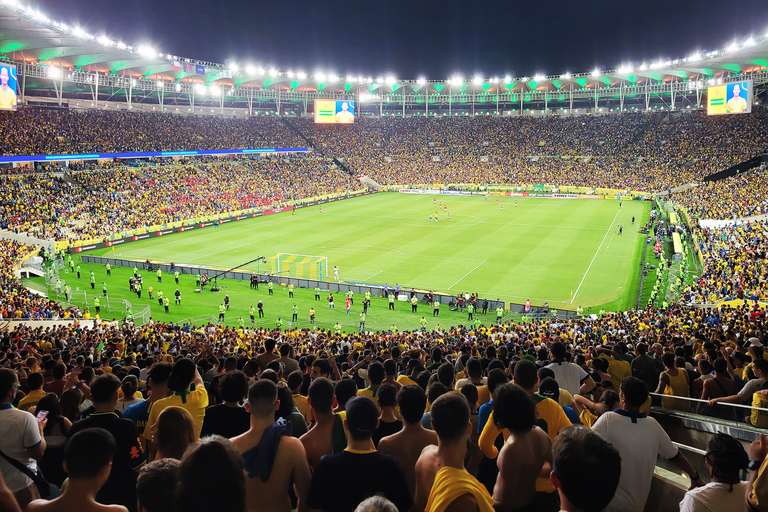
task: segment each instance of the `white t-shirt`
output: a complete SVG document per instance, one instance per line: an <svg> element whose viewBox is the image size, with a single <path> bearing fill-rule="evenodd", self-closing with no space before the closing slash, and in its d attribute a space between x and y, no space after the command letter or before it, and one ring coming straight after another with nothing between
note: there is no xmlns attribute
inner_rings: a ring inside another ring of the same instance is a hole
<svg viewBox="0 0 768 512"><path fill-rule="evenodd" d="M729 484L712 482L704 486L696 488L687 492L683 500L680 504L680 512L742 512L744 509L744 500L746 489L746 482L741 482L733 485L732 491L728 492L731 487Z"/></svg>
<svg viewBox="0 0 768 512"><path fill-rule="evenodd" d="M467 378L466 378L458 380L455 384L455 388L456 390L460 390L464 385L471 383L471 379ZM482 377L482 383L483 385L487 385L487 379L486 377Z"/></svg>
<svg viewBox="0 0 768 512"><path fill-rule="evenodd" d="M619 451L621 458L621 474L619 484L614 497L607 508L608 512L643 512L650 489L658 453L667 459L674 458L678 453L678 449L655 419L647 417L643 414L632 414L622 410L603 414L591 429L610 443Z"/></svg>
<svg viewBox="0 0 768 512"><path fill-rule="evenodd" d="M560 388L564 389L573 395L579 394L582 381L586 379L588 375L578 364L564 362L554 362L544 367L552 370L555 374L555 378Z"/></svg>
<svg viewBox="0 0 768 512"><path fill-rule="evenodd" d="M2 408L0 412L0 450L8 456L17 460L33 472L37 471L37 464L35 460L29 457L26 450L34 447L42 442L36 418L31 413L11 408ZM15 493L26 488L32 484L32 480L18 470L2 457L0 457L0 471L10 491Z"/></svg>

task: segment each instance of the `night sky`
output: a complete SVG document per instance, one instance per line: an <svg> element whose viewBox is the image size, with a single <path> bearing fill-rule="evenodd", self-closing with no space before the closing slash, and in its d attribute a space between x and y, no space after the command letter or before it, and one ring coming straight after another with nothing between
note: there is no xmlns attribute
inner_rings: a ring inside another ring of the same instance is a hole
<svg viewBox="0 0 768 512"><path fill-rule="evenodd" d="M768 33L768 0L715 1L617 0L612 2L592 0L504 1L489 2L448 0L366 0L357 2L286 0L268 1L134 0L130 2L95 0L32 0L27 4L39 8L50 17L126 43L149 43L160 52L217 62L233 59L238 62L310 73L320 70L341 75L385 76L391 74L399 78L445 79L458 72L470 77L479 72L485 76L526 76L590 71L596 67L614 69L623 63L686 57L696 50L713 50L754 35Z"/></svg>

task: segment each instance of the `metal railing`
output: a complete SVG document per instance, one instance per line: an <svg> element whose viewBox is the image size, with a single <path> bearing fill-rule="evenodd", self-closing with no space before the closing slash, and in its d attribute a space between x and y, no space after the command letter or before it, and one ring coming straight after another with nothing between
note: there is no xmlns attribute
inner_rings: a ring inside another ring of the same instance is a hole
<svg viewBox="0 0 768 512"><path fill-rule="evenodd" d="M685 397L673 395L668 395L656 393L649 393L650 396L659 397L668 399L681 400L700 403L708 404L711 402L708 400L698 399L689 397ZM725 402L717 402L717 405L730 406L730 407L762 411L768 412L768 408L757 407L740 404L729 403Z"/></svg>

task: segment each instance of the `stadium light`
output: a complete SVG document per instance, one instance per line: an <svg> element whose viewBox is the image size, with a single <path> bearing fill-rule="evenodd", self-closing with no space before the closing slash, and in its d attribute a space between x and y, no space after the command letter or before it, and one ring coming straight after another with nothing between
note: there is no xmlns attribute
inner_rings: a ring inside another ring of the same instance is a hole
<svg viewBox="0 0 768 512"><path fill-rule="evenodd" d="M560 77L565 80L570 80L572 77L572 75L568 72L567 72Z"/></svg>
<svg viewBox="0 0 768 512"><path fill-rule="evenodd" d="M483 81L483 80L482 76L479 75L475 75L473 79L473 83L477 86L482 85Z"/></svg>
<svg viewBox="0 0 768 512"><path fill-rule="evenodd" d="M307 78L307 74L304 72L303 71L299 71L298 73L297 71L297 78L302 80Z"/></svg>
<svg viewBox="0 0 768 512"><path fill-rule="evenodd" d="M591 76L594 77L599 77L600 75L601 74L599 69L594 69L592 72Z"/></svg>
<svg viewBox="0 0 768 512"><path fill-rule="evenodd" d="M245 72L250 75L252 75L256 74L256 69L253 65L249 64L245 66Z"/></svg>
<svg viewBox="0 0 768 512"><path fill-rule="evenodd" d="M293 77L294 79L294 72L290 70L287 73L287 77L292 79Z"/></svg>
<svg viewBox="0 0 768 512"><path fill-rule="evenodd" d="M131 87L135 87L137 84L137 83L136 79L131 79Z"/></svg>
<svg viewBox="0 0 768 512"><path fill-rule="evenodd" d="M320 72L316 72L314 76L314 78L318 81L323 81L326 79L326 75L324 73Z"/></svg>
<svg viewBox="0 0 768 512"><path fill-rule="evenodd" d="M386 77L386 84L389 85L395 85L397 81L396 77L392 75Z"/></svg>
<svg viewBox="0 0 768 512"><path fill-rule="evenodd" d="M626 74L631 72L632 71L632 67L627 65L623 65L618 68L618 73L622 74Z"/></svg>
<svg viewBox="0 0 768 512"><path fill-rule="evenodd" d="M271 68L269 71L269 75L272 77L277 77L278 75L278 70L275 68Z"/></svg>
<svg viewBox="0 0 768 512"><path fill-rule="evenodd" d="M137 50L140 55L149 58L156 56L156 51L151 48L147 46L139 46Z"/></svg>
<svg viewBox="0 0 768 512"><path fill-rule="evenodd" d="M537 82L545 81L546 77L542 74L536 74L535 76L534 74L533 80Z"/></svg>
<svg viewBox="0 0 768 512"><path fill-rule="evenodd" d="M455 76L448 80L449 85L461 86L463 83L463 78L459 75L453 75Z"/></svg>
<svg viewBox="0 0 768 512"><path fill-rule="evenodd" d="M750 47L755 45L756 44L756 40L753 38L748 38L743 44L744 47Z"/></svg>
<svg viewBox="0 0 768 512"><path fill-rule="evenodd" d="M123 42L122 41L118 41L117 44L117 48L121 50L125 50L127 47L127 45Z"/></svg>
<svg viewBox="0 0 768 512"><path fill-rule="evenodd" d="M490 79L490 82L497 84L499 83L499 78L496 76L494 76L494 77Z"/></svg>
<svg viewBox="0 0 768 512"><path fill-rule="evenodd" d="M158 89L163 89L164 85L164 82L162 80L158 80L160 81L157 81L156 85Z"/></svg>
<svg viewBox="0 0 768 512"><path fill-rule="evenodd" d="M73 34L77 37L84 38L88 38L88 34L80 27L75 27L73 30Z"/></svg>
<svg viewBox="0 0 768 512"><path fill-rule="evenodd" d="M260 67L256 68L256 74L259 75L263 75L265 74L265 70L263 67Z"/></svg>
<svg viewBox="0 0 768 512"><path fill-rule="evenodd" d="M734 42L726 48L726 51L729 52L733 52L739 49L738 43Z"/></svg>
<svg viewBox="0 0 768 512"><path fill-rule="evenodd" d="M47 73L50 78L60 78L62 75L62 69L58 67L53 66L49 66L47 69Z"/></svg>
<svg viewBox="0 0 768 512"><path fill-rule="evenodd" d="M105 46L111 46L114 44L109 38L105 36L101 36L99 39L99 43Z"/></svg>
<svg viewBox="0 0 768 512"><path fill-rule="evenodd" d="M337 75L333 74L329 74L327 78L329 82L334 83L335 83L339 81L339 77Z"/></svg>
<svg viewBox="0 0 768 512"><path fill-rule="evenodd" d="M177 83L175 85L174 83L174 88L175 92L180 92L181 90L181 84Z"/></svg>
<svg viewBox="0 0 768 512"><path fill-rule="evenodd" d="M232 73L236 73L239 69L239 66L235 63L230 63L229 68Z"/></svg>
<svg viewBox="0 0 768 512"><path fill-rule="evenodd" d="M427 82L425 78L421 77L417 79L417 84L421 86L426 85Z"/></svg>
<svg viewBox="0 0 768 512"><path fill-rule="evenodd" d="M504 81L508 84L512 83L513 79L511 75L506 75Z"/></svg>
<svg viewBox="0 0 768 512"><path fill-rule="evenodd" d="M687 59L688 62L692 62L693 63L698 62L702 60L702 56L701 53L695 53L690 56Z"/></svg>
<svg viewBox="0 0 768 512"><path fill-rule="evenodd" d="M381 77L377 77L375 81L376 84L380 84L384 83L384 79Z"/></svg>

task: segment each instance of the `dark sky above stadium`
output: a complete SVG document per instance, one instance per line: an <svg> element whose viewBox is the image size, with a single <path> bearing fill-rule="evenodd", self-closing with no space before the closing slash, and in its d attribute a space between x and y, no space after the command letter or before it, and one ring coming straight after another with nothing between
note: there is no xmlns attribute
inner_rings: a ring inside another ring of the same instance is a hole
<svg viewBox="0 0 768 512"><path fill-rule="evenodd" d="M216 62L234 58L236 62L278 67L282 70L324 71L342 75L394 76L405 78L445 79L458 72L470 77L481 72L485 77L584 72L603 66L612 70L620 64L689 56L694 50L710 50L726 46L735 38L742 40L752 35L768 33L768 0L703 0L680 2L665 0L584 0L514 1L404 0L348 2L291 0L287 1L135 0L128 2L93 0L32 0L47 16L129 43L150 43L161 52Z"/></svg>

